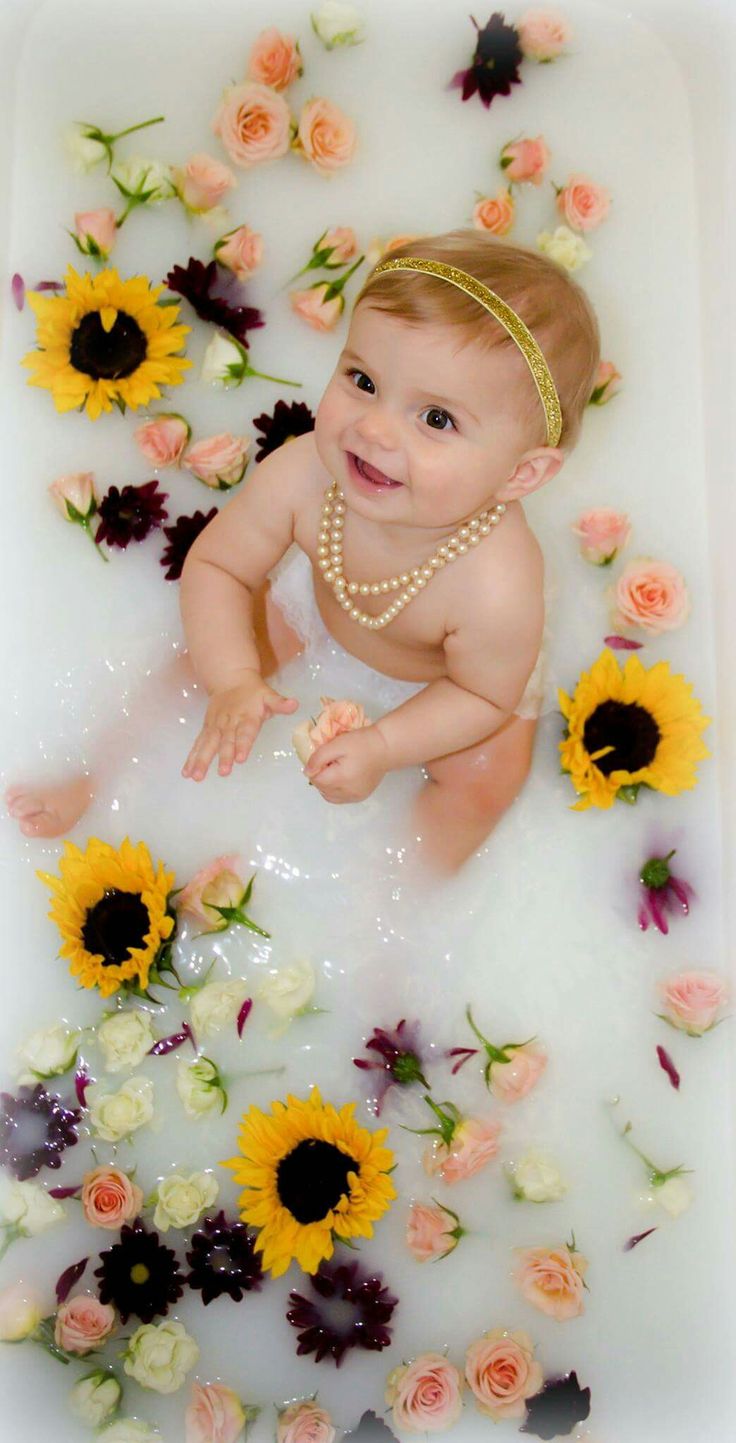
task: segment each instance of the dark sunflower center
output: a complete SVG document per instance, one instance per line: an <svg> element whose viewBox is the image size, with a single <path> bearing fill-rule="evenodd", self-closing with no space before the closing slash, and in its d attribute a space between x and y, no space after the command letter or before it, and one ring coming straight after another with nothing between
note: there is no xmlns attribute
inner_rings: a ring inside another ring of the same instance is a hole
<svg viewBox="0 0 736 1443"><path fill-rule="evenodd" d="M131 949L141 947L150 927L149 913L139 894L114 888L106 891L97 903L88 910L82 930L82 940L87 951L92 954L102 954L103 966L118 965L127 959Z"/></svg>
<svg viewBox="0 0 736 1443"><path fill-rule="evenodd" d="M299 1143L279 1164L277 1170L277 1190L283 1206L288 1209L300 1224L307 1224L322 1220L348 1190L348 1173L359 1171L357 1162L334 1145L317 1139L308 1139Z"/></svg>
<svg viewBox="0 0 736 1443"><path fill-rule="evenodd" d="M583 739L586 750L591 755L605 747L612 747L611 751L596 760L595 764L606 777L616 770L623 769L633 773L649 764L654 758L660 738L660 731L650 712L636 703L625 703L609 699L600 704L586 720L583 732Z"/></svg>
<svg viewBox="0 0 736 1443"><path fill-rule="evenodd" d="M70 362L76 369L95 378L118 379L127 377L141 365L147 356L147 338L135 319L123 311L118 311L115 321L110 331L105 331L98 311L91 311L82 318L72 335L70 350Z"/></svg>

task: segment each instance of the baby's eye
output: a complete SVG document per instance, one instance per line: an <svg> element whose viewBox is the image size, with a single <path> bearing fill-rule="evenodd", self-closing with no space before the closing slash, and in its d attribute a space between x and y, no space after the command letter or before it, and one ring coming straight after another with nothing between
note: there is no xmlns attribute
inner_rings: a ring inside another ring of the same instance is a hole
<svg viewBox="0 0 736 1443"><path fill-rule="evenodd" d="M344 373L350 378L357 377L361 377L366 381L371 388L373 388L373 383L364 371L354 368L350 368ZM363 390L367 389L367 388L357 384L356 381L356 388Z"/></svg>
<svg viewBox="0 0 736 1443"><path fill-rule="evenodd" d="M450 422L450 428L455 431L456 427L451 415L441 408L433 407L427 407L426 409L429 428L444 431L448 429L444 424L445 420Z"/></svg>

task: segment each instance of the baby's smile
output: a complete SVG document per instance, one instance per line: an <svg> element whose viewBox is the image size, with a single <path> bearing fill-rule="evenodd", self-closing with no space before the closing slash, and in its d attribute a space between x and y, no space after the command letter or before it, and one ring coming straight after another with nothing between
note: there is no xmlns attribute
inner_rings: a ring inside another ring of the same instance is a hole
<svg viewBox="0 0 736 1443"><path fill-rule="evenodd" d="M351 478L361 491L371 493L383 490L399 489L403 484L380 470L354 453L348 451L346 453Z"/></svg>

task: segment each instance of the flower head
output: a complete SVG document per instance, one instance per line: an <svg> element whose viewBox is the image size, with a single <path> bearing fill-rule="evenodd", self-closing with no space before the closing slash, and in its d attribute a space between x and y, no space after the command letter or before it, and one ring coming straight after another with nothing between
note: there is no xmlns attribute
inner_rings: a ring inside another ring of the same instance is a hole
<svg viewBox="0 0 736 1443"><path fill-rule="evenodd" d="M150 1016L144 1010L127 1010L115 1011L100 1023L96 1031L96 1041L103 1054L106 1070L113 1073L137 1067L149 1053L156 1040L153 1034Z"/></svg>
<svg viewBox="0 0 736 1443"><path fill-rule="evenodd" d="M590 1388L580 1388L575 1370L564 1376L546 1379L540 1392L526 1400L527 1414L525 1423L521 1425L519 1431L547 1440L570 1435L577 1424L587 1419L590 1412Z"/></svg>
<svg viewBox="0 0 736 1443"><path fill-rule="evenodd" d="M29 1085L63 1074L73 1067L76 1061L81 1034L78 1030L69 1028L61 1022L39 1030L30 1035L16 1052L19 1068L18 1081Z"/></svg>
<svg viewBox="0 0 736 1443"><path fill-rule="evenodd" d="M227 1095L218 1069L212 1060L201 1055L192 1064L183 1059L177 1065L176 1088L187 1116L193 1119L201 1119L215 1112L224 1113L227 1105Z"/></svg>
<svg viewBox="0 0 736 1443"><path fill-rule="evenodd" d="M567 22L557 11L532 9L526 12L519 21L517 26L520 43L524 57L540 63L547 63L557 58L571 39L571 31Z"/></svg>
<svg viewBox="0 0 736 1443"><path fill-rule="evenodd" d="M247 465L247 453L253 438L233 435L227 431L199 441L187 451L182 464L199 480L212 489L228 490L242 481Z"/></svg>
<svg viewBox="0 0 736 1443"><path fill-rule="evenodd" d="M721 1011L728 1001L729 991L727 980L711 970L678 972L657 984L662 1001L663 1011L658 1015L672 1026L692 1036L700 1037L716 1025Z"/></svg>
<svg viewBox="0 0 736 1443"><path fill-rule="evenodd" d="M236 854L218 857L199 870L180 892L176 903L177 909L204 923L212 931L224 931L235 921L266 938L270 935L255 924L244 911L251 898L255 880L255 874L246 885L235 869L238 860Z"/></svg>
<svg viewBox="0 0 736 1443"><path fill-rule="evenodd" d="M581 235L575 234L567 225L559 225L554 232L542 231L537 235L537 247L546 255L570 272L574 272L582 268L591 257L592 253L583 240Z"/></svg>
<svg viewBox="0 0 736 1443"><path fill-rule="evenodd" d="M132 540L141 541L153 530L159 528L168 515L164 503L168 498L167 493L159 492L157 479L141 485L127 485L120 489L112 485L99 503L98 512L100 522L95 538L98 545L104 540L108 545L125 549Z"/></svg>
<svg viewBox="0 0 736 1443"><path fill-rule="evenodd" d="M137 1219L132 1226L123 1225L119 1242L100 1254L101 1267L95 1270L95 1276L99 1278L99 1298L104 1303L114 1303L124 1324L132 1314L147 1323L157 1315L167 1314L169 1304L176 1302L183 1292L183 1279L175 1253L160 1242L157 1233L148 1231L141 1220Z"/></svg>
<svg viewBox="0 0 736 1443"><path fill-rule="evenodd" d="M595 565L601 566L608 565L614 560L618 552L627 544L631 531L631 525L628 515L616 511L610 508L598 508L582 513L571 528L574 535L578 538L580 551L583 558Z"/></svg>
<svg viewBox="0 0 736 1443"><path fill-rule="evenodd" d="M543 1372L540 1364L533 1358L534 1347L526 1332L495 1328L471 1344L467 1350L465 1366L465 1377L480 1412L497 1422L503 1419L518 1419L525 1416L528 1398L537 1392L543 1381Z"/></svg>
<svg viewBox="0 0 736 1443"><path fill-rule="evenodd" d="M240 284L233 274L223 275L214 259L207 264L191 256L185 267L175 265L167 274L165 282L169 290L179 294L187 300L200 318L213 324L231 335L244 346L248 346L247 331L266 325L259 309L240 304Z"/></svg>
<svg viewBox="0 0 736 1443"><path fill-rule="evenodd" d="M193 543L217 513L217 508L213 507L206 514L198 510L190 516L179 516L172 526L164 526L163 531L168 543L160 556L160 564L166 568L165 580L178 580L181 576L185 560Z"/></svg>
<svg viewBox="0 0 736 1443"><path fill-rule="evenodd" d="M407 1025L406 1019L401 1019L391 1032L377 1026L366 1042L365 1047L378 1056L369 1058L354 1058L353 1063L358 1069L378 1071L380 1075L376 1083L375 1112L379 1116L388 1090L394 1085L405 1086L420 1082L425 1088L429 1087L422 1070L424 1064L418 1046L419 1023L414 1022Z"/></svg>
<svg viewBox="0 0 736 1443"><path fill-rule="evenodd" d="M652 856L643 865L638 878L643 892L639 905L638 923L641 930L646 931L651 921L659 932L665 935L669 932L667 917L668 912L688 914L691 900L694 895L692 887L684 880L674 876L668 866L677 849L673 849L665 856Z"/></svg>
<svg viewBox="0 0 736 1443"><path fill-rule="evenodd" d="M315 419L313 413L305 403L287 402L278 400L271 415L265 412L253 419L253 427L263 435L258 441L258 449L255 455L255 461L259 462L287 441L314 429Z"/></svg>
<svg viewBox="0 0 736 1443"><path fill-rule="evenodd" d="M10 1168L18 1180L23 1181L35 1177L43 1167L58 1169L61 1164L61 1155L67 1147L75 1145L78 1141L76 1129L81 1117L81 1110L68 1108L57 1095L47 1092L39 1082L35 1087L21 1086L16 1097L6 1093L0 1093L0 1165Z"/></svg>
<svg viewBox="0 0 736 1443"><path fill-rule="evenodd" d="M57 1310L54 1328L55 1344L66 1352L81 1356L103 1348L115 1328L117 1320L114 1308L89 1295L79 1294L62 1303Z"/></svg>
<svg viewBox="0 0 736 1443"><path fill-rule="evenodd" d="M601 360L597 369L594 386L588 404L600 406L604 405L618 393L622 377L612 362L607 360Z"/></svg>
<svg viewBox="0 0 736 1443"><path fill-rule="evenodd" d="M143 1190L118 1168L101 1165L84 1174L81 1192L81 1201L85 1220L92 1226L118 1231L122 1224L131 1222L141 1210L143 1203Z"/></svg>
<svg viewBox="0 0 736 1443"><path fill-rule="evenodd" d="M5 1287L0 1293L0 1342L20 1342L33 1335L43 1317L43 1306L40 1298L36 1292L21 1280Z"/></svg>
<svg viewBox="0 0 736 1443"><path fill-rule="evenodd" d="M365 39L365 21L358 9L346 0L323 0L319 10L310 14L312 29L328 51L338 47L358 45Z"/></svg>
<svg viewBox="0 0 736 1443"><path fill-rule="evenodd" d="M423 1433L444 1431L456 1422L462 1410L463 1379L458 1369L442 1354L424 1353L408 1364L403 1364L393 1369L386 1381L385 1400L392 1409L394 1425L401 1431Z"/></svg>
<svg viewBox="0 0 736 1443"><path fill-rule="evenodd" d="M507 25L502 14L495 12L482 30L471 16L477 32L476 46L470 67L455 73L448 88L462 88L462 101L468 100L477 92L484 106L488 109L496 95L510 95L512 85L522 83L518 70L523 57L518 30L513 26Z"/></svg>
<svg viewBox="0 0 736 1443"><path fill-rule="evenodd" d="M213 1205L219 1193L219 1186L216 1179L208 1172L193 1172L189 1175L173 1172L160 1181L157 1191L154 1224L162 1233L171 1228L186 1228L198 1221L202 1213Z"/></svg>
<svg viewBox="0 0 736 1443"><path fill-rule="evenodd" d="M527 1301L549 1316L559 1321L576 1317L584 1311L583 1278L588 1266L587 1258L565 1244L555 1248L515 1249L519 1260L514 1278Z"/></svg>
<svg viewBox="0 0 736 1443"><path fill-rule="evenodd" d="M98 1428L112 1417L118 1408L122 1395L122 1387L114 1374L100 1368L81 1378L70 1391L69 1399L71 1408L75 1415L90 1426Z"/></svg>
<svg viewBox="0 0 736 1443"><path fill-rule="evenodd" d="M296 1401L279 1412L276 1435L276 1443L334 1443L336 1433L329 1413L317 1404L316 1399L305 1401Z"/></svg>
<svg viewBox="0 0 736 1443"><path fill-rule="evenodd" d="M303 68L298 41L292 36L284 34L275 27L270 27L260 32L251 48L247 65L247 75L248 79L269 87L276 91L283 91L302 74Z"/></svg>
<svg viewBox="0 0 736 1443"><path fill-rule="evenodd" d="M254 1249L254 1235L248 1230L243 1222L226 1220L224 1212L220 1211L216 1216L206 1218L202 1228L192 1235L191 1250L186 1255L191 1271L186 1280L189 1287L201 1292L202 1301L205 1305L224 1294L228 1294L233 1301L240 1302L245 1293L260 1290L263 1277L263 1269Z"/></svg>
<svg viewBox="0 0 736 1443"><path fill-rule="evenodd" d="M407 1225L406 1238L407 1247L417 1262L436 1261L446 1257L454 1250L465 1231L460 1224L458 1215L451 1210L438 1204L428 1206L414 1201L411 1206Z"/></svg>
<svg viewBox="0 0 736 1443"><path fill-rule="evenodd" d="M124 1371L143 1387L165 1395L175 1392L183 1385L187 1373L195 1364L199 1356L199 1347L180 1322L169 1320L159 1324L145 1324L138 1328L131 1338L124 1356Z"/></svg>
<svg viewBox="0 0 736 1443"><path fill-rule="evenodd" d="M311 1279L311 1294L308 1299L296 1292L290 1293L287 1320L299 1331L297 1351L298 1356L313 1354L315 1363L330 1356L338 1367L348 1350L356 1346L376 1352L390 1345L391 1331L388 1325L398 1301L382 1283L380 1274L369 1274L360 1269L357 1263L329 1265L323 1262Z"/></svg>
<svg viewBox="0 0 736 1443"><path fill-rule="evenodd" d="M89 1123L99 1138L116 1143L129 1136L141 1127L150 1123L154 1115L154 1088L150 1079L143 1076L136 1076L128 1079L115 1093L104 1092L100 1086L95 1087L89 1106Z"/></svg>
<svg viewBox="0 0 736 1443"><path fill-rule="evenodd" d="M238 1395L231 1389L221 1384L202 1384L193 1382L191 1398L185 1414L185 1443L234 1443L240 1438L250 1410L244 1408Z"/></svg>
<svg viewBox="0 0 736 1443"><path fill-rule="evenodd" d="M502 148L499 159L499 164L510 183L530 183L538 187L542 182L550 157L548 148L541 134L534 139L524 138L507 144Z"/></svg>

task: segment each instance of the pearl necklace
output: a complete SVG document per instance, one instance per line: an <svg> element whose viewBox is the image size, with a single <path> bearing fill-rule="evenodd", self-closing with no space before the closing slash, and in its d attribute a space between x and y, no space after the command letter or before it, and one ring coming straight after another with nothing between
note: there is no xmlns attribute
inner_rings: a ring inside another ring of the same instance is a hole
<svg viewBox="0 0 736 1443"><path fill-rule="evenodd" d="M478 516L459 528L420 566L378 582L351 582L345 577L343 569L342 536L346 510L344 496L334 480L326 491L322 509L322 517L318 538L318 564L325 580L331 587L339 603L351 618L368 629L381 629L390 623L420 592L438 571L479 543L498 524L507 507L502 502L480 512ZM365 612L353 599L357 596L378 595L399 592L382 613L375 616Z"/></svg>

